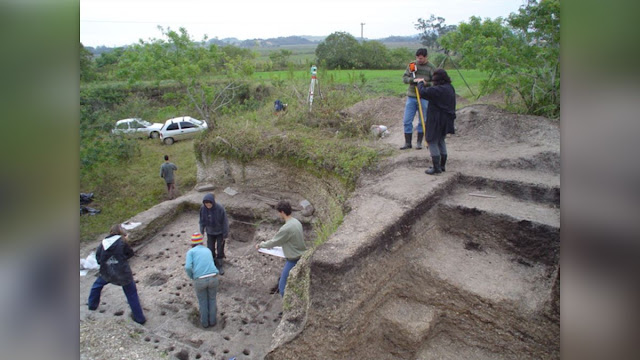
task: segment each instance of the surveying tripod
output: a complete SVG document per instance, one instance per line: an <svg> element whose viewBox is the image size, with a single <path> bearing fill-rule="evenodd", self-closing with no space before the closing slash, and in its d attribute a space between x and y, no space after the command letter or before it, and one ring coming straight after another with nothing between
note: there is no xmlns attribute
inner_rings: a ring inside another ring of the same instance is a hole
<svg viewBox="0 0 640 360"><path fill-rule="evenodd" d="M311 83L310 83L308 99L309 105L309 111L311 111L313 102L314 92L316 86L318 89L318 93L322 99L323 97L319 87L317 77L317 67L313 64L310 71L311 75Z"/></svg>

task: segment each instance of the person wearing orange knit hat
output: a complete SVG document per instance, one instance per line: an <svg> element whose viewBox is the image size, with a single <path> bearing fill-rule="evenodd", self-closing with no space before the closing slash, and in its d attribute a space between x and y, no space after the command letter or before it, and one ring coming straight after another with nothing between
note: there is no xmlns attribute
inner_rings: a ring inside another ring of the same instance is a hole
<svg viewBox="0 0 640 360"><path fill-rule="evenodd" d="M203 245L203 234L196 232L191 236L190 241L191 249L186 253L185 270L189 278L193 280L193 284L199 304L200 318L201 325L205 328L215 326L217 322L217 307L216 296L219 283L218 274L219 272L214 263L212 253L210 249Z"/></svg>

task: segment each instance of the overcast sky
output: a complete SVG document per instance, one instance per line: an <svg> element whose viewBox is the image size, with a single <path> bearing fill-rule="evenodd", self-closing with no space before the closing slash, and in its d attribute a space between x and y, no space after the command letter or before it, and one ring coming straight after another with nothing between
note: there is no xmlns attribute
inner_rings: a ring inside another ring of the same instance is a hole
<svg viewBox="0 0 640 360"><path fill-rule="evenodd" d="M445 18L448 25L455 25L474 16L489 18L506 17L524 4L526 0L324 0L317 1L287 0L234 0L80 0L80 41L86 46L120 46L162 37L159 26L176 30L183 26L194 40L201 40L205 34L210 38L234 37L243 40L247 39L281 37L299 35L326 36L337 31L343 31L359 38L361 34L361 23L366 24L362 27L365 38L376 39L392 36L404 36L417 34L415 27L418 18L428 19L431 14Z"/></svg>

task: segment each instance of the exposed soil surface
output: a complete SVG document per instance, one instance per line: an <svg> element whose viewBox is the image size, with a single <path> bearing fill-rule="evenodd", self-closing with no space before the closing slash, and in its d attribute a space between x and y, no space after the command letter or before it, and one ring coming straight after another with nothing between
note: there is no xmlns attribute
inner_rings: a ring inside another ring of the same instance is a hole
<svg viewBox="0 0 640 360"><path fill-rule="evenodd" d="M230 234L226 246L225 275L220 276L220 284L217 295L218 322L214 328L204 329L199 325L197 300L191 282L186 276L184 269L185 254L190 248L189 240L191 233L198 231L198 211L185 209L172 221L153 237L134 247L136 254L130 261L147 321L142 327L128 318L131 312L120 286L107 285L103 290L100 307L95 311L88 311L86 303L90 288L98 270L93 270L80 281L81 306L81 329L82 357L88 359L130 359L134 358L155 359L169 355L182 359L227 359L231 357L259 359L264 357L269 348L273 333L281 318L282 306L281 296L274 291L284 262L281 258L257 252L254 247L255 242L272 239L281 224L272 219L266 219L261 223L250 223L230 217ZM193 204L202 199L202 194L192 195ZM83 247L89 253L99 242ZM108 346L103 341L113 339Z"/></svg>
<svg viewBox="0 0 640 360"><path fill-rule="evenodd" d="M306 228L305 240L311 245L318 235L310 230L332 204L327 199L341 192L328 178L315 181L263 163L240 169L226 162L203 165L198 171L199 185L212 184L216 199L224 205L232 221L224 276L220 277L218 296L218 326L203 330L197 323L197 299L183 268L189 235L198 229L196 210L205 192L192 191L130 219L143 222L141 233L131 232L136 241L136 256L130 261L148 323L139 326L129 318L130 311L120 287L106 285L98 311L87 311L86 301L96 270L80 279L81 359L232 359L479 359L559 359L559 128L556 122L540 117L509 114L491 105L471 105L457 111L456 134L447 138L449 157L445 173L435 177L423 174L430 163L428 149L397 151L404 141L401 121L405 102L402 98L383 97L362 102L344 111L349 116L370 116L389 128L391 135L375 140L377 146L392 149L394 154L362 177L345 205L348 212L338 230L292 271L290 281L298 288L309 287L305 297L284 308L280 295L272 293L284 260L257 252L252 244L272 237L281 225L272 206L282 197L295 205L294 214ZM99 244L99 240L82 246L80 256L85 257ZM279 175L290 180L271 187L265 180ZM315 207L315 214L299 204L308 199ZM228 185L239 192L232 196L223 191Z"/></svg>

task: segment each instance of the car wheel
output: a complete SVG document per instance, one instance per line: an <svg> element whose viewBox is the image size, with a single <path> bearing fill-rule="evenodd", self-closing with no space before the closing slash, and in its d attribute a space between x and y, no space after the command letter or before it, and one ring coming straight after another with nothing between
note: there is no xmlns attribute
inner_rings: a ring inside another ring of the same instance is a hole
<svg viewBox="0 0 640 360"><path fill-rule="evenodd" d="M150 137L153 139L158 139L159 137L159 133L154 131L155 132L151 132L150 134Z"/></svg>
<svg viewBox="0 0 640 360"><path fill-rule="evenodd" d="M174 139L169 137L168 138L164 138L164 144L168 145L172 145L174 143Z"/></svg>

